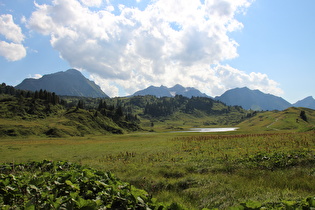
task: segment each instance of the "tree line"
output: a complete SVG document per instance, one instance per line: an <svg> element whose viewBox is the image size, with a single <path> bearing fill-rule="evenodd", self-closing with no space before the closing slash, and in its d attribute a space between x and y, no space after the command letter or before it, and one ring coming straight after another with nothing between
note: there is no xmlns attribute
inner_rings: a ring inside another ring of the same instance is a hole
<svg viewBox="0 0 315 210"><path fill-rule="evenodd" d="M100 122L109 122L106 120L110 119L120 127L130 130L135 130L139 129L138 123L140 122L137 115L133 114L131 108L125 109L122 104L107 104L104 99L95 99L80 97L60 97L55 93L44 90L34 91L20 90L2 83L0 86L0 102L4 103L2 111L6 109L6 114L4 116L9 118L18 116L24 119L45 118L50 115L55 114L59 112L64 114L65 117L71 118L75 113L79 113L88 118L89 117L95 121Z"/></svg>
<svg viewBox="0 0 315 210"><path fill-rule="evenodd" d="M201 111L207 114L219 115L220 114L227 114L231 112L244 112L243 108L239 106L227 106L220 102L214 100L210 98L202 97L196 97L188 98L181 95L176 95L175 97L171 98L168 97L156 98L156 100L152 100L147 102L144 109L144 114L154 117L163 117L171 115L178 111L188 114L192 114L196 111ZM218 106L215 108L214 106Z"/></svg>
<svg viewBox="0 0 315 210"><path fill-rule="evenodd" d="M12 86L9 86L4 83L2 83L0 87L0 94L5 94L15 96L19 98L31 98L35 100L38 99L44 100L45 102L53 104L53 105L65 103L60 100L60 97L53 92L51 92L44 90L40 89L39 91L33 91L21 90L17 89Z"/></svg>
<svg viewBox="0 0 315 210"><path fill-rule="evenodd" d="M123 108L123 105L121 104L117 104L117 106L113 105L114 104L108 105L105 100L101 99L99 99L99 105L98 105L96 114L99 113L103 115L113 119L115 121L120 121L122 120L135 122L139 122L139 120L136 114L133 114L132 110L129 108Z"/></svg>

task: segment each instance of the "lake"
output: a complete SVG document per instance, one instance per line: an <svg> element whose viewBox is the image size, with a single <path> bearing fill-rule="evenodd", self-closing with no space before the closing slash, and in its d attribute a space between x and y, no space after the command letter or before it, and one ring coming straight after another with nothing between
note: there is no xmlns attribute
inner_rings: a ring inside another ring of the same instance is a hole
<svg viewBox="0 0 315 210"><path fill-rule="evenodd" d="M238 129L238 127L229 127L225 128L191 128L190 130L186 131L173 131L176 132L225 132L234 131Z"/></svg>

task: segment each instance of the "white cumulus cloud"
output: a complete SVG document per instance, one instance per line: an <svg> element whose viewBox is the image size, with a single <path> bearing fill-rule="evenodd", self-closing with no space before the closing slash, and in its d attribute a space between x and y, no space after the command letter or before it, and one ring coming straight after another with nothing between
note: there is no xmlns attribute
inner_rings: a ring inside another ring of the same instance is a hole
<svg viewBox="0 0 315 210"><path fill-rule="evenodd" d="M16 61L21 59L25 57L26 55L26 50L22 44L10 43L4 41L0 41L0 56L2 56L6 58L7 60L12 61Z"/></svg>
<svg viewBox="0 0 315 210"><path fill-rule="evenodd" d="M28 78L40 79L42 76L41 74L36 74L32 75L28 75Z"/></svg>
<svg viewBox="0 0 315 210"><path fill-rule="evenodd" d="M12 15L8 14L4 14L0 16L0 34L4 35L6 39L12 41L16 43L20 43L24 40L24 36L20 27L14 23Z"/></svg>
<svg viewBox="0 0 315 210"><path fill-rule="evenodd" d="M279 88L279 84L273 80L269 79L267 75L257 72L252 72L249 74L234 68L228 65L219 65L214 68L216 77L220 81L221 85L216 87L218 87L217 92L214 92L214 95L218 95L222 93L224 89L225 90L238 87L244 87L246 86L251 89L258 89L266 93L272 93L278 95L284 94L283 93L283 91Z"/></svg>
<svg viewBox="0 0 315 210"><path fill-rule="evenodd" d="M100 7L102 3L102 0L81 0L81 2L85 5L89 7Z"/></svg>
<svg viewBox="0 0 315 210"><path fill-rule="evenodd" d="M202 2L198 0L181 1L177 0L160 0L152 1L144 10L124 5L114 5L111 1L63 0L54 0L52 4L36 5L37 9L32 14L27 23L29 28L43 34L51 36L51 45L59 52L61 57L69 62L72 67L86 70L108 95L116 97L119 91L117 86L124 89L126 93L130 94L149 85L162 85L171 86L178 83L187 86L193 86L210 95L221 93L231 87L240 86L256 87L277 94L281 93L277 83L260 73L246 73L228 66L221 66L220 62L238 57L237 49L238 43L229 37L229 32L242 29L243 25L234 17L238 13L243 13L251 5L252 0L206 0ZM91 6L101 6L105 9L90 9ZM113 12L118 10L119 14Z"/></svg>
<svg viewBox="0 0 315 210"><path fill-rule="evenodd" d="M14 23L13 18L11 14L2 14L4 15L0 15L0 34L4 36L5 40L0 40L0 56L1 56L5 57L8 61L16 61L21 59L25 57L26 55L26 48L23 46L22 41L23 43L25 37L24 36L21 29L18 25Z"/></svg>

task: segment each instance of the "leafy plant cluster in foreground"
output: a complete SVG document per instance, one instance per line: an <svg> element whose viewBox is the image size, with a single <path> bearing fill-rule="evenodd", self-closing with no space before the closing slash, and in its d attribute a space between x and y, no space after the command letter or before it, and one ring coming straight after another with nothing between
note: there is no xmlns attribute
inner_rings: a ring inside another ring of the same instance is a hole
<svg viewBox="0 0 315 210"><path fill-rule="evenodd" d="M111 173L98 171L90 168L83 167L79 165L61 161L55 162L45 160L41 162L31 162L24 164L7 164L0 166L0 208L3 209L95 209L161 209L179 210L184 208L174 203L169 205L158 203L148 195L146 191L138 189L125 182L122 182L114 177ZM309 197L303 200L263 203L251 201L244 202L237 206L229 208L237 210L250 209L313 209L315 206L315 197Z"/></svg>
<svg viewBox="0 0 315 210"><path fill-rule="evenodd" d="M8 164L0 166L0 209L14 209L18 208L27 209L178 209L178 205L174 204L168 206L156 202L143 190L138 189L127 183L121 181L114 177L111 173L99 171L66 162L52 162L47 160L40 162L31 162L24 164Z"/></svg>

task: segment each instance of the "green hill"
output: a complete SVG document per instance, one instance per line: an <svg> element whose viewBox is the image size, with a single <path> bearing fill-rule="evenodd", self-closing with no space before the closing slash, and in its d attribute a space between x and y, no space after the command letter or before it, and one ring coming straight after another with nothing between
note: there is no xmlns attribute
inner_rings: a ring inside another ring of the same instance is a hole
<svg viewBox="0 0 315 210"><path fill-rule="evenodd" d="M172 97L138 96L119 98L92 98L68 96L60 97L54 93L43 90L33 92L29 91L18 90L10 86L2 84L0 88L0 135L5 136L29 136L29 135L58 137L65 136L82 136L88 134L105 134L112 133L121 134L125 132L135 131L144 129L147 130L163 131L168 130L182 130L194 127L201 127L236 126L241 127L243 130L252 132L263 131L305 131L314 129L315 119L315 110L304 108L298 108L292 107L282 111L255 112L251 110L246 110L239 106L228 106L221 102L210 98L202 97L195 97L189 98L179 95Z"/></svg>
<svg viewBox="0 0 315 210"><path fill-rule="evenodd" d="M254 131L288 131L286 130L295 131L306 131L315 129L315 110L311 109L305 108L290 107L282 111L276 111L258 112L255 116L240 123L241 124L237 125L243 129ZM301 113L305 113L304 115ZM302 116L306 116L306 118Z"/></svg>
<svg viewBox="0 0 315 210"><path fill-rule="evenodd" d="M107 104L120 104L128 113L128 110L137 115L141 122L142 127L149 129L160 130L167 130L182 129L194 127L215 126L228 126L235 125L252 115L253 111L245 110L239 106L228 106L221 102L205 97L196 97L188 98L177 94L175 97L159 97L148 95L146 96L138 96L122 98L105 99Z"/></svg>
<svg viewBox="0 0 315 210"><path fill-rule="evenodd" d="M84 101L80 100L74 107L71 103L70 107L65 100L61 100L57 94L41 90L33 92L29 91L18 90L10 86L7 86L3 83L0 87L0 136L28 136L32 135L41 136L59 137L66 136L82 136L86 134L103 134L114 133L121 134L127 131L132 131L140 129L137 120L124 113L120 107L100 107L96 109L85 109L84 105Z"/></svg>
<svg viewBox="0 0 315 210"><path fill-rule="evenodd" d="M16 89L3 83L0 88L0 135L7 136L47 135L48 136L81 136L87 134L123 133L126 131L135 131L140 130L140 126L148 130L172 130L189 128L193 127L216 126L226 126L235 125L252 115L252 111L243 110L240 106L228 106L221 102L205 97L195 97L189 98L179 95L172 97L138 96L121 98L93 98L69 96L64 96L60 97L54 93L43 90L33 92Z"/></svg>
<svg viewBox="0 0 315 210"><path fill-rule="evenodd" d="M31 114L29 110L32 109L28 106L19 107L15 105L19 102L15 99L3 104L3 100L7 100L6 96L2 95L0 100L1 106L0 114L5 117L0 117L0 136L28 136L32 135L41 136L45 135L52 137L75 136L82 136L88 134L105 134L112 133L121 134L130 129L139 129L139 127L136 123L128 122L123 119L116 120L98 113L95 109L91 111L74 107L70 109L66 109L60 105L49 105L51 111L47 113L47 109L42 103L42 101L36 101L36 104L40 104L35 114Z"/></svg>

